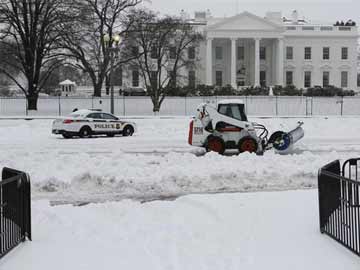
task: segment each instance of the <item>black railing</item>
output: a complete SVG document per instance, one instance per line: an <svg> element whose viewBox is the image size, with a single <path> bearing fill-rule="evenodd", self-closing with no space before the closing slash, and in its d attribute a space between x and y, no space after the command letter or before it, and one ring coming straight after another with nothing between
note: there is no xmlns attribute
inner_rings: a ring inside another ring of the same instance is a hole
<svg viewBox="0 0 360 270"><path fill-rule="evenodd" d="M0 183L0 258L1 258L27 238L31 241L31 214L30 181L29 177L26 173L8 168L4 168L2 172L2 180Z"/></svg>
<svg viewBox="0 0 360 270"><path fill-rule="evenodd" d="M331 163L325 166L319 170L318 181L320 220L320 230L334 239L355 253L360 256L360 204L359 200L360 196L360 183L358 175L360 159L350 159L343 164L342 169L338 160Z"/></svg>

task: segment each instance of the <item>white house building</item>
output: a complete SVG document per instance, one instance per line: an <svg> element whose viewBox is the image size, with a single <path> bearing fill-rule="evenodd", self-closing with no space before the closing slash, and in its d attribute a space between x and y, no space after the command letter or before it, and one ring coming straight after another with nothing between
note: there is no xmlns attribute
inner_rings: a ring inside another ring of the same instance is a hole
<svg viewBox="0 0 360 270"><path fill-rule="evenodd" d="M282 17L280 13L274 12L268 13L264 19L246 11L233 17L219 19L206 16L206 13L198 14L194 21L201 19L204 23L203 30L206 37L206 43L199 48L201 67L195 72L199 82L211 85L224 85L229 84L236 88L240 86L261 85L294 85L299 88L306 88L317 85L321 86L332 85L348 89L357 90L358 44L358 29L354 22L347 22L342 25L328 24L312 24L298 18L298 14L295 10L290 21Z"/></svg>

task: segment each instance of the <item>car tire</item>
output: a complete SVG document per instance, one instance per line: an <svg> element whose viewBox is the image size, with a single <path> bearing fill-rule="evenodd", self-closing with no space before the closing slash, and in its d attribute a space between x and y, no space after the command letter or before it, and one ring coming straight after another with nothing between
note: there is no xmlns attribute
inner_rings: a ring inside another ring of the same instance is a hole
<svg viewBox="0 0 360 270"><path fill-rule="evenodd" d="M132 136L134 132L134 128L132 126L129 125L125 126L125 127L122 132L122 135L126 137L128 136Z"/></svg>
<svg viewBox="0 0 360 270"><path fill-rule="evenodd" d="M82 138L91 138L92 134L92 131L90 127L86 126L84 128L83 126L79 132L79 137Z"/></svg>
<svg viewBox="0 0 360 270"><path fill-rule="evenodd" d="M67 139L71 139L72 137L73 136L67 133L64 133L62 134L63 138Z"/></svg>

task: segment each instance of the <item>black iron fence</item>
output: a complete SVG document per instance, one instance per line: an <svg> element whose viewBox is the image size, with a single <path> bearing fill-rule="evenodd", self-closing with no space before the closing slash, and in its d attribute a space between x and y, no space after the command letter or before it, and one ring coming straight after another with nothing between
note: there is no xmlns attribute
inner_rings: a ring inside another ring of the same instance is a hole
<svg viewBox="0 0 360 270"><path fill-rule="evenodd" d="M2 172L2 180L0 183L0 258L1 258L27 238L31 241L31 215L30 178L26 173L8 168L4 168Z"/></svg>
<svg viewBox="0 0 360 270"><path fill-rule="evenodd" d="M331 163L325 166L319 170L318 181L320 219L320 230L334 239L355 253L360 256L360 189L359 168L360 159L350 159L341 166L338 160Z"/></svg>

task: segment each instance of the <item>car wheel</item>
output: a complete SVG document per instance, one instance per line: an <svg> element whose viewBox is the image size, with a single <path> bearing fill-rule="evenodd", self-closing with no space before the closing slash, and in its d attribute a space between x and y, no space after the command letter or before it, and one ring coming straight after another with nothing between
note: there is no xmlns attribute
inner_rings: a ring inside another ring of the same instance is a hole
<svg viewBox="0 0 360 270"><path fill-rule="evenodd" d="M62 134L63 138L67 139L71 139L72 137L72 135L65 133Z"/></svg>
<svg viewBox="0 0 360 270"><path fill-rule="evenodd" d="M92 135L92 131L90 127L87 126L82 128L81 129L79 133L79 136L82 138L90 138Z"/></svg>
<svg viewBox="0 0 360 270"><path fill-rule="evenodd" d="M134 132L134 128L133 127L128 125L129 126L126 126L123 130L122 134L124 135L122 136L132 136Z"/></svg>

